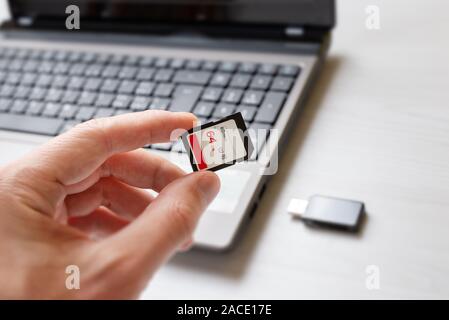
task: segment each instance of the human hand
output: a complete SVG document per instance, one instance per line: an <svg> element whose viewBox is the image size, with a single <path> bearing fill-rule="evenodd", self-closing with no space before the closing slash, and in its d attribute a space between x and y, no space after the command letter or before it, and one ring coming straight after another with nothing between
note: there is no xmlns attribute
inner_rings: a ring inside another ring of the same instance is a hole
<svg viewBox="0 0 449 320"><path fill-rule="evenodd" d="M219 181L216 175L210 172L186 174L170 162L138 148L148 144L168 141L173 129L190 129L196 120L192 114L160 111L148 111L86 122L41 146L27 156L0 169L0 298L86 298L136 298L155 272L177 249L188 246L196 224L201 214L218 193ZM80 271L80 290L70 290L66 288L66 268L70 265L76 265ZM143 189L152 189L160 193L154 198Z"/></svg>

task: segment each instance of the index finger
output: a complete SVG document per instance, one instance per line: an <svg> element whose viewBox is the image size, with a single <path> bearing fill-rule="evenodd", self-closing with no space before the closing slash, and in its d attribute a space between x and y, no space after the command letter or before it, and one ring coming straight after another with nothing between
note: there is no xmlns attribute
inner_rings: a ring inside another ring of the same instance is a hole
<svg viewBox="0 0 449 320"><path fill-rule="evenodd" d="M177 129L190 129L196 120L195 116L189 113L173 112L153 110L88 121L76 127L67 133L57 137L40 147L32 157L39 160L35 165L41 169L51 178L65 185L74 184L86 178L108 158L114 154L130 151L149 144L169 141L171 133Z"/></svg>

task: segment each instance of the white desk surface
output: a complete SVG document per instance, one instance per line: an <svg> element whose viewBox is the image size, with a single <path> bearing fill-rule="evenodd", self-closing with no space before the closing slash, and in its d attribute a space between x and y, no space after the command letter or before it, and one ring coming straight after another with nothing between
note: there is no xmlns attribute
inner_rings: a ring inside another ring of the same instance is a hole
<svg viewBox="0 0 449 320"><path fill-rule="evenodd" d="M232 299L371 298L449 298L449 18L449 2L442 0L423 1L415 0L338 0L338 23L327 63L281 160L280 170L270 183L255 217L235 249L227 254L196 252L179 255L162 268L142 296L146 298L197 299ZM357 236L335 232L311 230L298 221L292 221L285 211L291 197L307 197L313 194L322 194L362 200L366 203L368 217L361 234ZM381 28L378 32L365 29L365 7L372 4L380 6ZM378 265L380 272L380 290L367 290L365 283L366 277L365 268L369 265ZM0 1L0 15L5 14Z"/></svg>

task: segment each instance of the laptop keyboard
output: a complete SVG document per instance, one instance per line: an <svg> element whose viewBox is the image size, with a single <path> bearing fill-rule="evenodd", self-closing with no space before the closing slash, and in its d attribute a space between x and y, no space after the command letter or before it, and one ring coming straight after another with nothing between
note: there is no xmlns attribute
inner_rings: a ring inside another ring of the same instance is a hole
<svg viewBox="0 0 449 320"><path fill-rule="evenodd" d="M0 47L0 129L55 136L68 130L77 124L90 119L152 109L192 112L204 123L222 118L236 112L241 112L249 127L255 129L269 129L273 127L293 85L300 72L300 68L295 65L287 65L226 61L199 60L131 55L100 54L91 52L42 50L4 47ZM179 152L184 151L179 143L167 143L150 146L156 149ZM257 141L257 148L261 147L267 137L262 141Z"/></svg>

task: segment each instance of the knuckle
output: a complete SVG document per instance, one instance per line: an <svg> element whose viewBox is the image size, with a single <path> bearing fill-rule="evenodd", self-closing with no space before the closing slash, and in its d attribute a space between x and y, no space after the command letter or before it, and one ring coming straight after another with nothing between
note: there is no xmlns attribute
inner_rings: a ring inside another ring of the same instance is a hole
<svg viewBox="0 0 449 320"><path fill-rule="evenodd" d="M112 141L106 131L106 129L110 124L110 118L95 118L77 125L73 131L83 135L86 135L88 139L92 139L107 151L112 150Z"/></svg>

